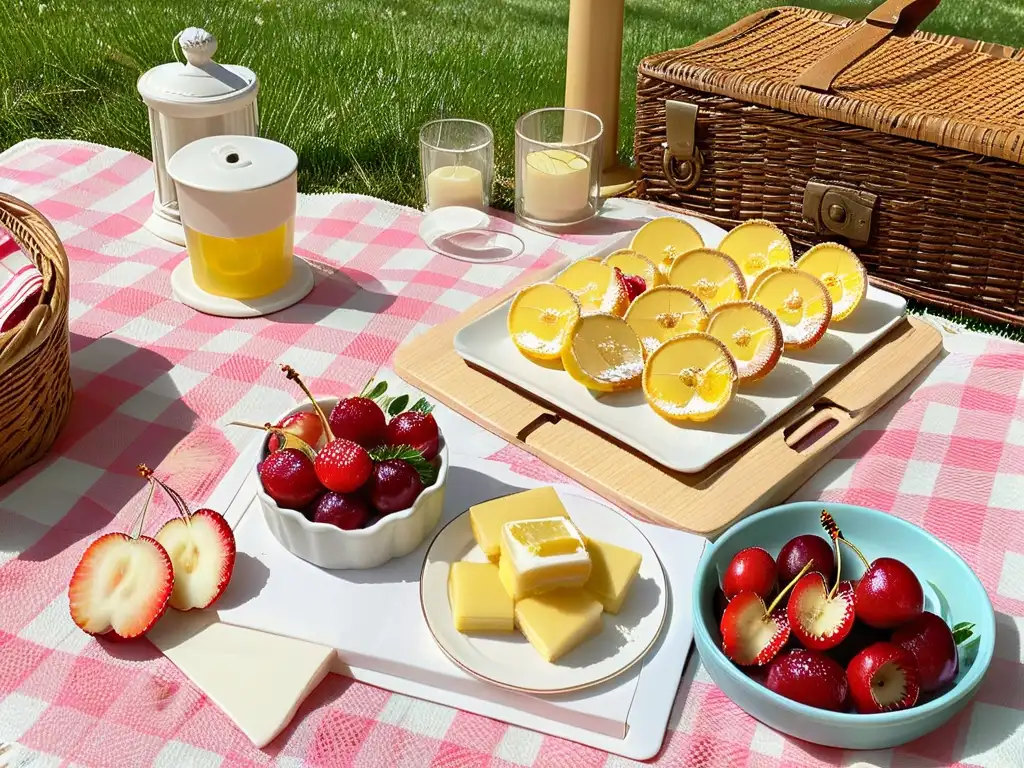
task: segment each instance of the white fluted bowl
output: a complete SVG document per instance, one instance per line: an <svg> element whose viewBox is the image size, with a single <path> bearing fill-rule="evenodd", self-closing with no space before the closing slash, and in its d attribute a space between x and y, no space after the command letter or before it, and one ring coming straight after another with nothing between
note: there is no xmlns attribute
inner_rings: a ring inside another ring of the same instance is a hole
<svg viewBox="0 0 1024 768"><path fill-rule="evenodd" d="M438 524L442 515L448 464L448 453L443 434L441 434L439 452L434 460L439 472L435 483L424 489L411 508L386 515L365 529L345 530L329 524L312 522L300 511L281 507L264 491L255 466L253 470L257 476L257 495L268 527L276 539L293 554L320 567L328 569L365 569L377 567L392 559L404 556L415 550ZM318 404L328 415L337 402L338 398L317 398ZM279 420L299 411L312 411L309 403L293 408L281 415ZM259 461L267 456L267 444L265 439Z"/></svg>

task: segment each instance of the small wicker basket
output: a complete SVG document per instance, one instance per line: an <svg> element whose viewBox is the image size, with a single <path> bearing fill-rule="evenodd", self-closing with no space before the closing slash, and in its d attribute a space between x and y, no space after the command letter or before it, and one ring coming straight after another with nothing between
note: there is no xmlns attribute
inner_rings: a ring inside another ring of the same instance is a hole
<svg viewBox="0 0 1024 768"><path fill-rule="evenodd" d="M23 322L0 336L0 484L46 455L69 415L73 392L70 370L70 344L68 318L69 286L69 267L65 251L54 228L38 211L16 198L0 193L0 229L5 229L42 274L43 287L38 304Z"/></svg>

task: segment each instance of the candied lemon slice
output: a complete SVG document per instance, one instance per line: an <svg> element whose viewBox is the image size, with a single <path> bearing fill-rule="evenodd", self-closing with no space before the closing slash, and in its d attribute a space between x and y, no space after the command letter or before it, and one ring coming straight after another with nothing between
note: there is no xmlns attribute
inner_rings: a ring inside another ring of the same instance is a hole
<svg viewBox="0 0 1024 768"><path fill-rule="evenodd" d="M615 273L613 268L602 263L585 259L572 264L555 277L554 283L571 291L579 301L582 311L586 313L606 313L622 316L628 307L629 301L625 288Z"/></svg>
<svg viewBox="0 0 1024 768"><path fill-rule="evenodd" d="M746 287L744 277L735 262L727 255L717 250L702 248L685 253L676 259L668 275L668 280L671 285L683 287L695 294L702 302L709 312L722 303L745 299Z"/></svg>
<svg viewBox="0 0 1024 768"><path fill-rule="evenodd" d="M583 315L573 329L571 340L562 353L563 366L570 376L591 390L607 392L631 388L639 384L644 364L643 348L635 332L622 318L607 314Z"/></svg>
<svg viewBox="0 0 1024 768"><path fill-rule="evenodd" d="M761 274L751 287L750 298L773 312L781 324L785 349L806 349L815 345L824 334L832 315L832 302L829 294L823 283L810 273L791 267L774 267Z"/></svg>
<svg viewBox="0 0 1024 768"><path fill-rule="evenodd" d="M603 263L613 268L618 268L626 275L636 275L642 277L648 290L663 283L664 277L653 262L647 257L637 251L626 249L621 249L605 257Z"/></svg>
<svg viewBox="0 0 1024 768"><path fill-rule="evenodd" d="M832 300L832 321L840 321L850 316L866 295L868 282L865 268L853 251L843 245L829 242L817 245L808 250L798 261L796 265L798 269L808 272L821 280L827 289Z"/></svg>
<svg viewBox="0 0 1024 768"><path fill-rule="evenodd" d="M676 257L691 250L704 247L704 242L699 232L685 220L674 217L661 217L648 222L635 233L630 244L630 248L643 254L655 264L663 275L667 276Z"/></svg>
<svg viewBox="0 0 1024 768"><path fill-rule="evenodd" d="M767 375L777 364L782 354L784 342L781 326L778 319L765 307L753 301L740 301L720 305L709 316L706 332L718 339L725 345L736 361L740 381L754 381Z"/></svg>
<svg viewBox="0 0 1024 768"><path fill-rule="evenodd" d="M736 363L723 343L706 333L693 332L672 339L664 343L647 359L642 378L643 389L648 403L661 417L673 422L709 420L721 411L732 398L738 378Z"/></svg>
<svg viewBox="0 0 1024 768"><path fill-rule="evenodd" d="M550 283L540 283L521 290L514 299L508 312L507 325L512 340L520 351L528 357L538 360L558 360L571 337L571 331L581 315L580 303L569 290Z"/></svg>
<svg viewBox="0 0 1024 768"><path fill-rule="evenodd" d="M633 301L626 313L625 320L638 335L647 353L651 353L667 340L691 331L704 331L708 318L708 314L702 302L692 292L677 286L660 286L642 294Z"/></svg>
<svg viewBox="0 0 1024 768"><path fill-rule="evenodd" d="M718 248L735 260L742 272L749 288L755 278L770 267L783 266L791 266L793 262L793 251L791 242L784 232L771 222L761 219L756 219L742 223L727 233Z"/></svg>

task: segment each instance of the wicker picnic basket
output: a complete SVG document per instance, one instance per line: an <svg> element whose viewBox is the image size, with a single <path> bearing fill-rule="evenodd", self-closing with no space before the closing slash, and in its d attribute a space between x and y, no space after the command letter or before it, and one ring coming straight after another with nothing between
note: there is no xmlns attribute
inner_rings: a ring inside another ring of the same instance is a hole
<svg viewBox="0 0 1024 768"><path fill-rule="evenodd" d="M926 303L988 320L1024 323L1024 50L914 31L940 0L888 0L860 22L822 12L786 6L759 12L692 46L647 57L639 64L635 150L639 173L638 194L731 227L744 219L765 218L779 225L799 247L830 240L846 243L862 257L875 283Z"/></svg>
<svg viewBox="0 0 1024 768"><path fill-rule="evenodd" d="M72 400L72 385L70 373L70 345L68 319L69 273L67 257L57 234L50 223L38 211L16 198L0 193L0 229L7 230L28 258L33 261L43 276L43 288L39 302L19 325L0 336L0 484L41 458L50 448L67 418Z"/></svg>

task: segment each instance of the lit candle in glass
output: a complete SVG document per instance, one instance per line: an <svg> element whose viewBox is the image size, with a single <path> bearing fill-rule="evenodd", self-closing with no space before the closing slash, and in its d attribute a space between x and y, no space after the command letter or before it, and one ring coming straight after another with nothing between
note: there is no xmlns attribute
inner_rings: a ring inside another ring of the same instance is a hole
<svg viewBox="0 0 1024 768"><path fill-rule="evenodd" d="M483 209L489 205L493 171L493 135L489 127L476 121L460 119L443 119L428 123L420 130L420 145L421 165L427 209L432 210L449 206L464 206Z"/></svg>

